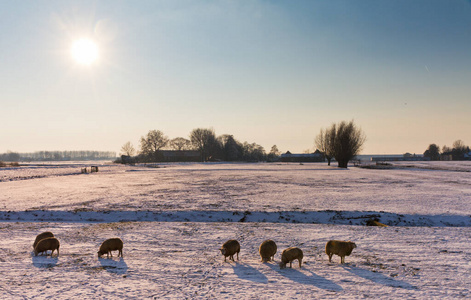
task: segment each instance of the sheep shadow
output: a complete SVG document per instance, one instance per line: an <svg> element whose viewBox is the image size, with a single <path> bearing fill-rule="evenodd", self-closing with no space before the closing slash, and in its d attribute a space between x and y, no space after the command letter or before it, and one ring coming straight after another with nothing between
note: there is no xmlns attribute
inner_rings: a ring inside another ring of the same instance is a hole
<svg viewBox="0 0 471 300"><path fill-rule="evenodd" d="M235 262L236 263L232 266L235 274L241 279L248 280L255 282L262 283L268 283L268 279L265 275L255 268L243 263Z"/></svg>
<svg viewBox="0 0 471 300"><path fill-rule="evenodd" d="M381 273L368 270L359 267L344 265L344 269L358 276L371 281L375 283L391 287L401 288L409 290L415 290L419 288L406 282L401 280L394 279Z"/></svg>
<svg viewBox="0 0 471 300"><path fill-rule="evenodd" d="M33 252L32 252L31 256L32 256L32 265L38 268L51 268L56 266L58 262L58 256L45 255L41 255L35 256Z"/></svg>
<svg viewBox="0 0 471 300"><path fill-rule="evenodd" d="M307 284L315 286L318 288L330 291L334 291L336 292L344 290L342 287L334 282L316 274L309 270L303 269L310 273L309 276L298 270L294 268L294 263L292 268L288 267L284 269L280 269L278 264L272 265L270 263L270 268L277 272L281 275L295 282L302 284Z"/></svg>
<svg viewBox="0 0 471 300"><path fill-rule="evenodd" d="M128 269L127 265L122 257L117 260L112 259L114 258L103 258L99 257L98 259L100 263L102 268L108 272L117 274L121 275L126 273Z"/></svg>

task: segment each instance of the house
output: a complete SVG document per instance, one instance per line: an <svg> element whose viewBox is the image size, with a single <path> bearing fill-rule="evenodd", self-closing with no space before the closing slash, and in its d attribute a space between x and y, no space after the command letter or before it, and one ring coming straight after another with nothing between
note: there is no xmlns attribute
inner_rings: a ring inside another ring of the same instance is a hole
<svg viewBox="0 0 471 300"><path fill-rule="evenodd" d="M323 154L318 150L317 149L314 153L304 154L293 154L289 151L283 154L281 154L281 161L284 162L324 162L325 158Z"/></svg>

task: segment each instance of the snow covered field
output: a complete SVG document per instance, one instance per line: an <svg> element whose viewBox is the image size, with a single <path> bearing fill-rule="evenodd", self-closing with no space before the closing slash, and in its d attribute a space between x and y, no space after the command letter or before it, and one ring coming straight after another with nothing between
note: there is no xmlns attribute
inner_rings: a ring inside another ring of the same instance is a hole
<svg viewBox="0 0 471 300"><path fill-rule="evenodd" d="M155 298L195 299L220 298L260 299L291 298L307 299L318 298L471 298L471 249L471 162L439 162L394 163L397 168L386 170L351 168L344 170L319 164L168 164L153 168L141 166L100 165L100 173L80 174L80 168L91 163L30 166L0 169L0 236L2 240L0 262L0 298L17 299L29 298L42 299L53 297L90 299ZM304 267L280 270L276 263L261 264L257 246L268 237L278 243L277 263L282 249L296 245L304 251ZM60 257L32 257L32 244L36 235L49 229L61 242ZM353 240L358 246L341 266L336 255L330 264L323 248L329 239ZM118 236L124 240L124 259L97 259L96 252L103 239ZM236 238L241 244L240 261L226 263L218 250L224 241ZM363 224L372 217L392 227L368 227Z"/></svg>

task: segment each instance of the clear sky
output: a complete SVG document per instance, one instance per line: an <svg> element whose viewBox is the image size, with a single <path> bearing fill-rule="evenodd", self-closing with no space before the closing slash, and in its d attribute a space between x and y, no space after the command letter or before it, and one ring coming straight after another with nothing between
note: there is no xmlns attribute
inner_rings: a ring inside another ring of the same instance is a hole
<svg viewBox="0 0 471 300"><path fill-rule="evenodd" d="M80 1L13 1L2 1L0 15L0 151L32 152L42 150L89 150L118 151L127 140L138 146L140 137L155 129L163 131L169 138L187 137L193 128L213 128L217 135L231 134L240 141L257 142L268 151L275 143L281 151L301 152L314 148L314 139L320 129L343 120L354 120L367 136L363 154L423 153L430 143L450 146L458 138L471 145L471 2L462 0L328 1ZM85 37L97 44L97 60L81 65L71 53L73 42Z"/></svg>

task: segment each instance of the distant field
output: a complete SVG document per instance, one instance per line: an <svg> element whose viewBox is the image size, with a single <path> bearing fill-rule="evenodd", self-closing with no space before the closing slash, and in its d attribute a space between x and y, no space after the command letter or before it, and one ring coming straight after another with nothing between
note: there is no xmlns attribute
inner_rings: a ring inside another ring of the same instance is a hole
<svg viewBox="0 0 471 300"><path fill-rule="evenodd" d="M4 211L20 211L43 210L58 212L82 211L109 212L214 212L265 212L269 213L284 212L304 213L333 211L345 214L351 212L364 212L415 215L422 217L437 216L467 217L471 215L471 177L467 175L471 168L471 162L435 162L394 163L395 168L386 170L375 170L357 168L341 169L318 163L302 164L164 164L149 166L128 166L109 164L99 165L99 173L81 174L81 169L90 165L90 161L72 164L32 165L0 170L0 185L3 192L0 196ZM256 216L248 215L248 221Z"/></svg>

